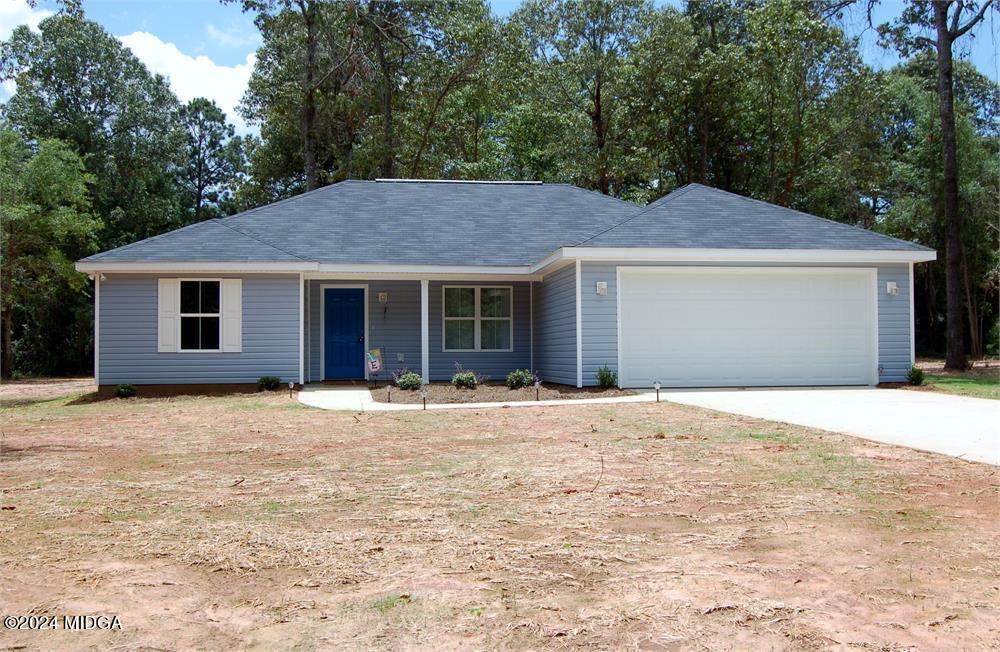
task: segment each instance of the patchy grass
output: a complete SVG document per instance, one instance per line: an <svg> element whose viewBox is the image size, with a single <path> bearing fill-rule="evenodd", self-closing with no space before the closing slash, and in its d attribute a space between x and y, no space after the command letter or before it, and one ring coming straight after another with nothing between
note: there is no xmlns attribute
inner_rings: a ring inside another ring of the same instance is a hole
<svg viewBox="0 0 1000 652"><path fill-rule="evenodd" d="M996 400L1000 400L1000 363L996 360L985 359L972 361L969 370L962 372L944 371L944 360L923 359L918 361L918 366L925 371L925 379L924 384L912 389L921 389Z"/></svg>
<svg viewBox="0 0 1000 652"><path fill-rule="evenodd" d="M339 648L358 649L441 648L860 649L989 648L1000 636L1000 491L995 468L823 432L669 404L351 414L303 409L285 393L94 401L84 386L39 382L27 397L0 396L0 578L7 613L115 613L122 619L123 632L5 632L5 645L14 648Z"/></svg>
<svg viewBox="0 0 1000 652"><path fill-rule="evenodd" d="M945 375L935 374L926 374L925 379L925 385L929 388L949 393L988 399L1000 400L1000 371L996 371L995 374Z"/></svg>

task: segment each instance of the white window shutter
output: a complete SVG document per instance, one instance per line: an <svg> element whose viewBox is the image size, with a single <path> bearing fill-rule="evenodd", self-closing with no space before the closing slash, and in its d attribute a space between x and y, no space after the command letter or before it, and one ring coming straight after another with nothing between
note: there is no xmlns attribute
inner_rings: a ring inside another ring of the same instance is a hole
<svg viewBox="0 0 1000 652"><path fill-rule="evenodd" d="M241 352L242 348L242 279L223 279L222 284L222 352Z"/></svg>
<svg viewBox="0 0 1000 652"><path fill-rule="evenodd" d="M170 279L160 278L158 282L158 352L175 352L179 350L179 321L180 283L178 279Z"/></svg>

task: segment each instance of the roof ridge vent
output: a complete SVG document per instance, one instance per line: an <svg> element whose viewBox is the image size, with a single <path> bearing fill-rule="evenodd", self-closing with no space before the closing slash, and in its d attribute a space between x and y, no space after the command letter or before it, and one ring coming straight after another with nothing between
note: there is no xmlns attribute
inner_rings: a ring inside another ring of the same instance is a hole
<svg viewBox="0 0 1000 652"><path fill-rule="evenodd" d="M542 181L521 181L499 180L457 180L435 179L415 179L393 178L376 178L375 181L379 183L424 183L447 184L471 184L494 185L542 185Z"/></svg>

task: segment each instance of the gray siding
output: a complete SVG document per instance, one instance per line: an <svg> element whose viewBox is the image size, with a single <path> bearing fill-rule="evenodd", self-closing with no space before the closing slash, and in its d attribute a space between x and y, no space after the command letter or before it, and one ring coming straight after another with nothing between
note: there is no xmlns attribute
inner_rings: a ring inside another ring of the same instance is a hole
<svg viewBox="0 0 1000 652"><path fill-rule="evenodd" d="M575 294L576 290L575 265L569 265L545 277L546 278L535 286L534 297L535 369L543 381L576 385L576 315Z"/></svg>
<svg viewBox="0 0 1000 652"><path fill-rule="evenodd" d="M476 283L431 281L429 285L429 340L430 350L429 359L431 380L450 380L455 372L457 362L466 370L472 370L489 377L490 381L503 382L508 372L517 369L529 368L531 364L530 284L526 282L510 282ZM511 352L445 352L443 348L442 327L442 288L446 285L513 286L513 339ZM419 321L418 317L417 332L419 340Z"/></svg>
<svg viewBox="0 0 1000 652"><path fill-rule="evenodd" d="M583 381L585 385L594 385L596 369L604 364L617 371L617 304L616 267L628 264L610 262L586 263L582 265L583 357ZM878 289L878 337L880 382L897 382L905 380L910 364L910 337L909 304L911 297L908 264L877 265ZM596 281L607 281L609 294L603 297L596 296L595 287ZM888 296L885 291L885 283L894 280L900 290L898 296Z"/></svg>
<svg viewBox="0 0 1000 652"><path fill-rule="evenodd" d="M308 305L309 322L308 337L309 374L312 381L321 381L321 286L325 284L368 285L368 300L369 340L365 348L382 348L385 371L379 378L385 378L394 371L404 368L419 372L421 367L420 317L420 282L380 280L363 281L310 280L309 284ZM379 292L388 292L387 304L378 304ZM404 361L397 360L401 354Z"/></svg>
<svg viewBox="0 0 1000 652"><path fill-rule="evenodd" d="M107 275L100 288L100 336L99 383L103 385L126 383L149 384L255 383L261 375L279 376L283 382L298 381L299 307L298 276L243 276L242 295L242 353L158 353L157 346L158 281L156 276Z"/></svg>
<svg viewBox="0 0 1000 652"><path fill-rule="evenodd" d="M911 365L910 354L910 302L912 298L908 264L894 264L878 266L878 286L877 290L879 319L878 328L880 382L901 382L906 380L907 373ZM888 281L896 281L899 291L898 295L892 297L886 293L885 288Z"/></svg>

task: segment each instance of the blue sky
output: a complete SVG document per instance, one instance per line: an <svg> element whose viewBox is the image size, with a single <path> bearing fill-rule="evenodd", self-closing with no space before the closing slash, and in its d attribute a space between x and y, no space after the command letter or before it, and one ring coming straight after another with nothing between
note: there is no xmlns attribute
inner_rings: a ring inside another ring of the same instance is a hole
<svg viewBox="0 0 1000 652"><path fill-rule="evenodd" d="M115 35L154 71L165 75L170 80L175 92L184 101L201 94L215 100L226 112L242 133L248 130L235 112L253 65L255 48L260 44L260 37L250 17L242 12L238 3L223 4L217 0L83 0L83 8L88 17L98 22ZM1000 18L991 10L987 23L979 28L975 39L964 38L955 54L970 58L982 72L998 80L997 45L1000 40ZM33 25L56 9L54 0L38 0L36 8L28 7L26 0L0 0L0 40L6 39L15 25L25 23ZM858 10L844 18L848 32L862 36L862 55L869 64L879 68L893 65L898 60L894 53L879 47L862 11ZM876 23L890 19L901 11L903 4L900 0L882 0L875 16ZM491 0L494 12L507 16L520 4L520 0ZM8 82L0 91L0 99L6 99L14 89ZM658 4L681 5L681 0L657 0Z"/></svg>

